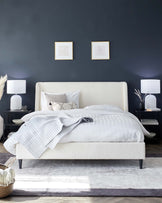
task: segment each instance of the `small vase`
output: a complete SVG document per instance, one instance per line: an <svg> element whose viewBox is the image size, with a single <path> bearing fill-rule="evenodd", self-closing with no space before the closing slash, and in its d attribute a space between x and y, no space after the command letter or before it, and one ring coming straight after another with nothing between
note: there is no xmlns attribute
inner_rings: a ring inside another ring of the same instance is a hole
<svg viewBox="0 0 162 203"><path fill-rule="evenodd" d="M139 110L144 110L144 102L140 102L139 105Z"/></svg>

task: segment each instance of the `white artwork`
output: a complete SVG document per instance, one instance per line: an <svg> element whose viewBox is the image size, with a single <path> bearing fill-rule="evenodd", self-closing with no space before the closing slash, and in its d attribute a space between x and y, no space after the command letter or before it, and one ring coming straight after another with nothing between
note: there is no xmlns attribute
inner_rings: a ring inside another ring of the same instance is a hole
<svg viewBox="0 0 162 203"><path fill-rule="evenodd" d="M95 41L91 42L91 59L94 60L109 60L110 58L110 42L108 41Z"/></svg>
<svg viewBox="0 0 162 203"><path fill-rule="evenodd" d="M73 42L55 42L55 60L73 60Z"/></svg>

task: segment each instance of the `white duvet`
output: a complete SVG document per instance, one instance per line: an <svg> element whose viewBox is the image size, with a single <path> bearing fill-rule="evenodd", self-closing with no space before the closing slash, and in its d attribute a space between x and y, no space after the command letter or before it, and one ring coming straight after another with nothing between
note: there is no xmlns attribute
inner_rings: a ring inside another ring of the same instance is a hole
<svg viewBox="0 0 162 203"><path fill-rule="evenodd" d="M78 125L69 133L62 137L59 142L63 143L74 142L142 142L144 139L144 134L149 134L135 116L129 112L125 112L118 108L114 108L109 106L95 106L93 107L81 109L66 110L58 111L40 111L31 113L26 115L22 118L24 122L30 121L37 122L37 118L46 118L59 116L60 117L68 117L78 119L76 118L88 117L92 118L93 122L86 123L82 123ZM7 148L12 148L7 145L11 145L15 135L17 144L23 135L22 130L15 133L11 136L10 141L3 145ZM42 126L40 130L45 134L54 131L55 126L51 125L50 129L46 129ZM24 128L25 136L29 136L28 135L27 131L31 129Z"/></svg>
<svg viewBox="0 0 162 203"><path fill-rule="evenodd" d="M149 133L134 115L128 112L125 112L120 109L112 108L104 109L106 108L100 109L95 109L91 108L93 109L88 109L74 110L70 112L67 111L67 114L69 114L75 117L79 117L78 116L82 117L86 116L87 117L91 117L94 121L90 123L85 123L77 126L71 133L66 136L62 138L61 143L74 142L140 142L144 141L144 135L148 135Z"/></svg>
<svg viewBox="0 0 162 203"><path fill-rule="evenodd" d="M52 111L40 111L31 113L27 115L22 118L25 122L36 116L59 115L65 116L65 115L76 118L77 117L91 117L94 121L90 123L86 123L79 125L71 132L60 140L60 143L73 142L142 142L144 139L144 134L147 135L149 134L136 117L132 114L128 112L125 112L119 108L114 106L108 105L95 105L93 106L89 106L83 109L78 109L59 111L54 112Z"/></svg>

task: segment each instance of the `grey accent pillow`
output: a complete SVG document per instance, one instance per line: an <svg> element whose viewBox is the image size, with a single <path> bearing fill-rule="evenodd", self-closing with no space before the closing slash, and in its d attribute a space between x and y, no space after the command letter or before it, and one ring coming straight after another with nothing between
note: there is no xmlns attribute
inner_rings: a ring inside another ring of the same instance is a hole
<svg viewBox="0 0 162 203"><path fill-rule="evenodd" d="M66 95L65 94L53 95L46 93L45 92L45 96L47 103L48 110L53 110L52 107L52 102L55 102L66 103L67 99L66 101Z"/></svg>

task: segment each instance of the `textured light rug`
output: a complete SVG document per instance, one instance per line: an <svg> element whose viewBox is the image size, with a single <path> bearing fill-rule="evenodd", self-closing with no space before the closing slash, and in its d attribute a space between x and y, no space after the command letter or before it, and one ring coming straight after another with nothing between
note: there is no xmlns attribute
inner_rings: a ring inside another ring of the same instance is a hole
<svg viewBox="0 0 162 203"><path fill-rule="evenodd" d="M110 160L106 161L65 161L43 160L23 160L23 169L18 169L18 165L17 160L14 164L13 167L16 173L16 178L13 195L35 195L41 196L48 195L63 196L162 196L162 158L146 158L143 169L139 169L138 161L126 160L118 160L114 161Z"/></svg>
<svg viewBox="0 0 162 203"><path fill-rule="evenodd" d="M13 157L15 156L9 153L0 153L0 164L4 164L12 157Z"/></svg>

